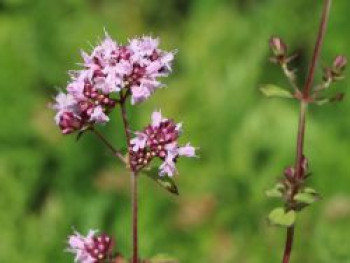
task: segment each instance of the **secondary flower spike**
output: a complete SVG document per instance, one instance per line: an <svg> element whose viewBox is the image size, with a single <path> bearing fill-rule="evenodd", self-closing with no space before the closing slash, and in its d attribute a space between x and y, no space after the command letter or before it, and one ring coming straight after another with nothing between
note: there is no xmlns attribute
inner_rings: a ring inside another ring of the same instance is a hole
<svg viewBox="0 0 350 263"><path fill-rule="evenodd" d="M69 236L68 243L69 247L68 247L67 251L75 254L75 262L80 263L101 263L109 257L111 253L113 243L111 238L108 236L103 234L101 235L96 235L96 231L90 230L87 236L85 237L80 234L76 231L73 235Z"/></svg>
<svg viewBox="0 0 350 263"><path fill-rule="evenodd" d="M82 69L70 72L71 79L64 92L59 93L53 106L56 111L55 121L65 135L98 123L102 124L109 121L108 115L114 108L121 95L124 99L130 95L132 104L140 103L147 99L159 88L164 87L159 78L168 76L172 69L172 64L174 57L174 52L167 52L159 49L159 40L155 38L145 36L140 38L130 39L127 45L121 45L116 42L106 33L104 39L94 48L90 54L82 52L83 63L80 63Z"/></svg>
<svg viewBox="0 0 350 263"><path fill-rule="evenodd" d="M156 156L164 162L160 165L159 172L161 176L165 175L172 176L177 173L175 164L179 156L191 157L195 157L196 155L195 151L196 149L188 143L184 146L179 146L178 139L182 131L182 124L176 124L173 120L165 118L161 115L161 112L155 112L152 114L151 123L141 132L136 132L136 137L131 140L130 157L130 162L131 166L138 170L148 165Z"/></svg>

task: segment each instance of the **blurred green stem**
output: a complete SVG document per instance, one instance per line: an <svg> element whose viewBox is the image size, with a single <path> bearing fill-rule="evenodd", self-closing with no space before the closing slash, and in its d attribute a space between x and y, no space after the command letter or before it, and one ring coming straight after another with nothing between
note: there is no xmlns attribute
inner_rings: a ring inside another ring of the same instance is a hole
<svg viewBox="0 0 350 263"><path fill-rule="evenodd" d="M298 130L297 147L296 151L295 176L297 180L302 180L304 176L302 166L303 163L304 141L306 125L306 116L308 103L310 102L310 94L312 87L313 81L315 76L315 72L318 59L319 58L323 42L326 31L331 5L332 0L324 0L324 6L321 21L317 38L312 59L310 66L309 71L303 92L303 96L300 101L300 110ZM285 248L282 263L289 263L290 257L292 251L294 235L294 226L287 228L287 234ZM298 185L296 185L292 191L291 197L291 201L293 201L294 196L298 191Z"/></svg>
<svg viewBox="0 0 350 263"><path fill-rule="evenodd" d="M130 163L129 166L131 173L131 192L132 214L132 247L133 251L132 256L132 263L138 263L138 226L138 177L137 172L133 166ZM128 153L131 149L130 144L131 136L130 132L129 123L127 117L126 107L125 103L127 96L127 94L121 96L120 104L121 108L121 113L124 127L125 135L127 141Z"/></svg>

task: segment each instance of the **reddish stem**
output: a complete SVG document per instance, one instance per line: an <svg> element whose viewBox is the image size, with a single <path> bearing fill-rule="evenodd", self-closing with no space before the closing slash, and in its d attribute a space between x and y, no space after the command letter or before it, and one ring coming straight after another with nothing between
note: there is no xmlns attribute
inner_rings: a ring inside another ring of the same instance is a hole
<svg viewBox="0 0 350 263"><path fill-rule="evenodd" d="M321 49L326 31L329 14L331 6L331 0L324 0L324 6L321 21L317 38L312 59L310 66L309 73L305 85L303 92L303 97L300 103L300 111L298 129L297 143L296 156L295 171L296 171L295 177L300 181L304 175L302 171L302 167L304 146L304 141L306 125L306 119L307 107L310 100L309 98L312 85L315 76L315 72L318 59L320 55ZM292 250L294 237L294 226L287 228L287 234L284 253L282 263L289 263L290 258ZM298 186L295 186L292 192L291 196L290 201L293 201L294 196L298 191Z"/></svg>
<svg viewBox="0 0 350 263"><path fill-rule="evenodd" d="M138 212L138 177L136 173L132 171L131 178L131 186L132 206L132 223L133 243L133 252L132 263L138 263Z"/></svg>
<svg viewBox="0 0 350 263"><path fill-rule="evenodd" d="M297 179L301 179L303 175L302 170L303 155L304 143L306 124L306 115L308 103L303 101L301 101L300 105L299 122L298 126L297 147L296 151L295 172L295 176Z"/></svg>
<svg viewBox="0 0 350 263"><path fill-rule="evenodd" d="M304 92L304 98L309 98L310 93L312 85L314 78L317 62L320 54L324 38L326 32L329 15L332 1L330 0L325 0L324 2L324 6L321 21L317 38L312 59L310 66L308 77L305 85Z"/></svg>
<svg viewBox="0 0 350 263"><path fill-rule="evenodd" d="M285 252L284 254L282 263L288 263L289 261L292 249L293 242L294 236L294 226L292 226L287 229L287 237L285 247Z"/></svg>
<svg viewBox="0 0 350 263"><path fill-rule="evenodd" d="M130 164L131 178L131 189L132 211L132 247L133 251L132 256L132 263L138 263L138 227L138 177L134 167ZM121 108L121 112L124 128L126 138L127 142L128 152L130 151L130 144L131 136L129 127L129 123L127 117L125 101L127 96L126 94L125 96L121 98L121 102L120 104Z"/></svg>

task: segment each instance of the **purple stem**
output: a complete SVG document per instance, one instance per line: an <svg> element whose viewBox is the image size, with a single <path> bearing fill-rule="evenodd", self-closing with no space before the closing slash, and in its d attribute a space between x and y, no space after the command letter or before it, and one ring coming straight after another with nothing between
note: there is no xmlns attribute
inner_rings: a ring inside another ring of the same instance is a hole
<svg viewBox="0 0 350 263"><path fill-rule="evenodd" d="M130 163L129 165L131 173L131 189L132 211L132 247L133 251L132 256L132 263L139 263L138 250L138 182L138 178L137 173L134 167ZM127 142L128 152L130 151L130 143L131 137L125 104L126 99L127 95L124 95L121 99L121 104L120 102L121 110L121 114L123 122L125 134Z"/></svg>
<svg viewBox="0 0 350 263"><path fill-rule="evenodd" d="M302 171L302 167L304 147L304 141L306 125L306 119L307 107L310 100L310 94L312 86L313 81L315 76L315 72L318 59L319 58L323 42L326 31L331 5L332 0L324 0L324 6L321 21L317 38L312 59L310 66L309 73L305 85L303 92L303 97L300 103L300 111L298 129L297 143L296 156L295 171L296 171L295 177L300 180L304 175ZM284 253L282 263L289 263L290 258L292 250L294 237L294 226L292 226L287 229L287 234ZM291 201L293 201L294 196L298 191L297 185L293 190L291 196Z"/></svg>
<svg viewBox="0 0 350 263"><path fill-rule="evenodd" d="M323 42L327 27L332 0L325 0L324 2L324 6L320 25L316 43L315 46L311 64L309 70L309 72L307 80L305 84L304 93L305 98L308 99L311 90L313 79L314 81L315 72L317 63L321 50Z"/></svg>
<svg viewBox="0 0 350 263"><path fill-rule="evenodd" d="M287 229L287 237L285 247L285 252L284 254L282 263L288 263L289 261L292 249L294 234L294 226L292 226Z"/></svg>

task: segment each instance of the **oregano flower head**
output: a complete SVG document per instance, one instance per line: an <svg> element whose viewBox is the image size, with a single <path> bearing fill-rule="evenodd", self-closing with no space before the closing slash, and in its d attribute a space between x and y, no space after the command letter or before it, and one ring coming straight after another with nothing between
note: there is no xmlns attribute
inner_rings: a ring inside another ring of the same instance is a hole
<svg viewBox="0 0 350 263"><path fill-rule="evenodd" d="M94 48L90 55L82 50L83 63L81 63L82 69L70 72L71 81L68 84L65 91L58 94L53 108L57 111L55 118L56 123L65 135L77 131L81 130L96 123L104 124L109 121L109 114L118 102L118 93L130 95L132 104L140 103L147 99L158 89L165 86L160 82L159 78L168 76L172 69L172 62L174 58L174 52L167 52L158 48L159 44L159 39L146 36L129 40L128 45L121 45L116 42L106 33L104 40Z"/></svg>
<svg viewBox="0 0 350 263"><path fill-rule="evenodd" d="M160 112L154 111L151 118L151 123L140 132L136 132L136 137L131 140L130 159L130 165L136 168L137 170L148 165L156 157L160 158L163 162L159 168L159 175L163 176L164 175L172 176L177 173L176 166L176 162L179 156L191 157L195 157L196 155L195 151L196 149L188 143L184 146L179 146L178 139L182 132L182 123L176 123L170 119L164 118Z"/></svg>

